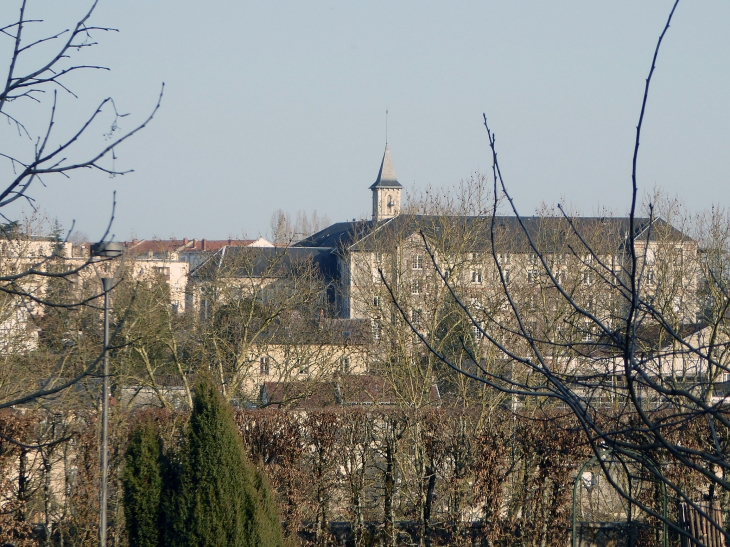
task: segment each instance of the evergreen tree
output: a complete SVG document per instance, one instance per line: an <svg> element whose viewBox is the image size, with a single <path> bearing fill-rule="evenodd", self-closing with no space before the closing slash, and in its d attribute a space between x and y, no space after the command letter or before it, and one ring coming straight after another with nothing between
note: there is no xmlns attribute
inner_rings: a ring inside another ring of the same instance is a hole
<svg viewBox="0 0 730 547"><path fill-rule="evenodd" d="M153 424L148 421L137 426L132 432L126 454L126 459L123 477L124 487L124 510L130 545L137 547L158 547L161 543L162 516L160 502L163 485L161 469L161 445L159 437Z"/></svg>
<svg viewBox="0 0 730 547"><path fill-rule="evenodd" d="M168 539L170 545L182 547L276 547L282 545L282 531L274 503L270 496L265 479L248 460L230 409L222 398L211 380L204 380L197 385L185 444L179 461L178 480L169 482L176 488L166 503Z"/></svg>

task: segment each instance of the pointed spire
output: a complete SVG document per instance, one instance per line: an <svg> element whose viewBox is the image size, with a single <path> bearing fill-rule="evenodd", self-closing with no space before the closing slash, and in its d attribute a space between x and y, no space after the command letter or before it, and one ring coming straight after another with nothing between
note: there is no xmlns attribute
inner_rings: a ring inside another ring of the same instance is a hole
<svg viewBox="0 0 730 547"><path fill-rule="evenodd" d="M381 164L377 179L369 189L382 188L402 188L402 185L397 180L394 168L390 156L389 148L386 143L384 155Z"/></svg>

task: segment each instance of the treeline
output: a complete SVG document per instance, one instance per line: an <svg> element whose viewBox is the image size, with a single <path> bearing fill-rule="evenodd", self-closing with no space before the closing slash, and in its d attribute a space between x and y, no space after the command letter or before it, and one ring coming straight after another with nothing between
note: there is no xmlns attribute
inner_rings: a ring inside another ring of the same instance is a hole
<svg viewBox="0 0 730 547"><path fill-rule="evenodd" d="M233 412L250 460L265 473L276 496L289 545L332 545L343 539L332 536L332 523L348 523L349 543L357 546L422 544L481 545L563 546L570 537L574 481L579 468L591 455L572 419L554 414L526 418L499 409L486 412L437 408L426 411L388 408L338 408L301 413L268 408ZM97 542L98 496L98 419L93 412L65 416L13 411L0 414L0 465L2 469L0 535L20 546L52 545L85 546ZM189 414L162 409L116 414L111 442L110 545L129 545L124 517L123 477L125 456L131 433L142 423L152 427L164 450L175 451L184 441ZM685 424L677 433L688 448L709 442L705 431L696 424ZM702 483L685 470L664 465L661 470L669 480L685 482L684 488L702 490ZM659 535L649 526L644 532L641 545L655 545ZM649 488L644 501L659 507L658 490ZM718 431L721 445L727 444L727 432ZM677 506L670 498L668 505L671 517ZM655 450L654 460L662 462L661 451Z"/></svg>

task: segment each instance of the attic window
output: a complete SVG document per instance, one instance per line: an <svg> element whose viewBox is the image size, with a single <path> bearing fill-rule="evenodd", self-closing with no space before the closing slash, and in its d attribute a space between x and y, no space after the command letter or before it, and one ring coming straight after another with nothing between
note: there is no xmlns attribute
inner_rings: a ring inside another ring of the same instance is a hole
<svg viewBox="0 0 730 547"><path fill-rule="evenodd" d="M260 369L260 374L263 375L269 375L270 373L270 361L268 356L262 356L259 361Z"/></svg>

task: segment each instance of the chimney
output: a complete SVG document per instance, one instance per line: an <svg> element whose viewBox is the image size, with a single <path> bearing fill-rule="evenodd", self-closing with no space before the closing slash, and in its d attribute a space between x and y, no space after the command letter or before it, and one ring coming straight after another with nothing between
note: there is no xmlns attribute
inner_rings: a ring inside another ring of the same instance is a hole
<svg viewBox="0 0 730 547"><path fill-rule="evenodd" d="M202 240L202 250L205 251L206 249L206 240L204 237Z"/></svg>
<svg viewBox="0 0 730 547"><path fill-rule="evenodd" d="M183 244L186 245L188 244L189 240L186 238L183 239Z"/></svg>
<svg viewBox="0 0 730 547"><path fill-rule="evenodd" d="M135 237L132 241L132 244L135 245L138 243L137 237L136 239Z"/></svg>

